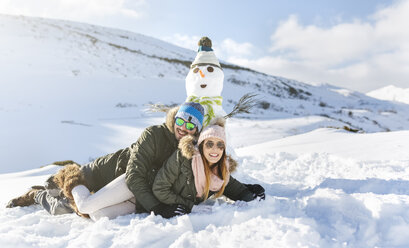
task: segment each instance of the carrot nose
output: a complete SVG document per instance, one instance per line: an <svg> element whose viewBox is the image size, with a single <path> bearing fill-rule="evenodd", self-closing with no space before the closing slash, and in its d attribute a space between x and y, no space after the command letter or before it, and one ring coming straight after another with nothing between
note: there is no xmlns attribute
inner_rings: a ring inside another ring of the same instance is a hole
<svg viewBox="0 0 409 248"><path fill-rule="evenodd" d="M200 75L203 79L205 76L201 70L199 70Z"/></svg>

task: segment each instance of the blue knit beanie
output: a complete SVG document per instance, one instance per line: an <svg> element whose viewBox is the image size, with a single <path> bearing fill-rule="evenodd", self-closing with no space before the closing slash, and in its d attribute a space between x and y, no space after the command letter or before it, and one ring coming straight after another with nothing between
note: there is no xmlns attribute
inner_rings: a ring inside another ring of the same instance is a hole
<svg viewBox="0 0 409 248"><path fill-rule="evenodd" d="M202 125L204 117L204 109L202 105L198 103L192 102L184 102L180 107L178 111L175 116L175 118L179 117L189 122L191 122L197 126L199 132L202 128Z"/></svg>

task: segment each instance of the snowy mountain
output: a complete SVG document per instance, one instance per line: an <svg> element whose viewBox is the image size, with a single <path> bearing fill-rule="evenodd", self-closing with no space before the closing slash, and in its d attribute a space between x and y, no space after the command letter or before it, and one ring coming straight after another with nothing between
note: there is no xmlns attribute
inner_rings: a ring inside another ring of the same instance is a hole
<svg viewBox="0 0 409 248"><path fill-rule="evenodd" d="M399 102L407 104L409 104L409 88L405 89L401 88L391 85L384 87L367 93L368 96L379 99L384 100Z"/></svg>
<svg viewBox="0 0 409 248"><path fill-rule="evenodd" d="M143 111L147 103L179 104L186 98L184 82L190 64L196 53L153 38L121 30L65 21L17 16L0 15L0 72L2 76L0 96L0 112L5 121L0 122L0 129L5 130L0 141L0 148L8 151L3 160L8 164L0 169L4 172L17 171L51 163L57 160L71 159L83 163L132 143L143 128L158 121L139 124L136 120L150 115ZM253 114L244 117L263 119L292 118L315 115L317 123L301 130L294 129L270 135L266 137L283 137L323 127L347 128L367 132L402 130L409 128L409 106L377 100L360 93L328 85L314 86L292 80L268 75L223 62L225 81L223 92L225 110L229 111L241 96L251 91L259 94L260 103ZM133 135L124 132L121 126L131 127ZM23 144L26 148L24 157L19 155Z"/></svg>
<svg viewBox="0 0 409 248"><path fill-rule="evenodd" d="M237 154L240 166L234 176L244 183L260 183L266 190L266 201L230 204L221 202L213 206L211 213L195 213L166 220L158 216L144 214L123 216L113 220L104 219L94 222L73 215L50 216L38 206L8 209L0 207L0 247L7 247L238 247L408 247L409 239L404 234L409 228L409 154L409 104L380 100L361 93L324 84L315 86L292 80L268 75L227 63L222 61L225 77L223 93L225 110L231 110L239 98L247 92L259 93L260 104L250 114L231 119L227 127L231 144ZM0 15L0 147L2 162L0 169L0 205L5 206L8 200L25 192L31 185L42 184L47 177L59 169L53 162L70 159L81 164L134 143L146 126L164 122L163 113L153 114L145 111L147 103L180 104L186 97L184 80L196 53L150 37L121 30L65 21L17 16Z"/></svg>

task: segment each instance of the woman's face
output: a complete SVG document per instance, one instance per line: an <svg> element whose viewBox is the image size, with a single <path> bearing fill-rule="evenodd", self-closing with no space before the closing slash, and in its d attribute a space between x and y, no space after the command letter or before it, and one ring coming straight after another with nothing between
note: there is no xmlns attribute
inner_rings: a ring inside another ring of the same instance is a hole
<svg viewBox="0 0 409 248"><path fill-rule="evenodd" d="M224 143L221 139L215 138L208 138L204 140L203 151L205 157L209 164L210 165L212 165L218 162L221 158L223 154L225 148L225 144Z"/></svg>

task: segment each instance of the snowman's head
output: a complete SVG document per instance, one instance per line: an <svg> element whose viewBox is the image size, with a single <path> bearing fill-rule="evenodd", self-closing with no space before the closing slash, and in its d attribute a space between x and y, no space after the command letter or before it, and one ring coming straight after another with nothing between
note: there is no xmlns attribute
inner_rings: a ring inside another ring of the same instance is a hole
<svg viewBox="0 0 409 248"><path fill-rule="evenodd" d="M219 62L213 51L212 46L211 40L207 37L202 37L198 43L199 47L197 55L195 59L192 64L188 74L186 78L186 90L188 96L194 95L199 97L206 96L220 96L222 91L223 87L224 74L222 70Z"/></svg>
<svg viewBox="0 0 409 248"><path fill-rule="evenodd" d="M191 68L186 78L186 90L188 96L194 95L199 97L206 96L220 96L223 89L224 74L221 68L215 65L209 64L202 64L200 65L196 65Z"/></svg>

